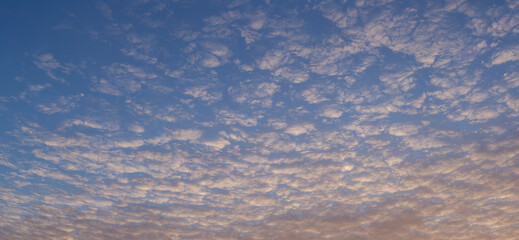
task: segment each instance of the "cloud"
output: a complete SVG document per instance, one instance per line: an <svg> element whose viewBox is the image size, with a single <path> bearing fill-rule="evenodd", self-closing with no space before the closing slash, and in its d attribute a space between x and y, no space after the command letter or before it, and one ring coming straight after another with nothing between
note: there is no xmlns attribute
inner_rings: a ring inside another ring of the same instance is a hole
<svg viewBox="0 0 519 240"><path fill-rule="evenodd" d="M105 19L74 24L74 31L60 31L45 35L45 43L17 41L12 49L26 49L28 58L16 58L21 68L7 69L5 75L20 76L5 86L9 96L0 97L3 132L0 136L0 239L449 239L515 239L517 234L519 133L517 126L519 114L517 59L513 59L519 24L515 1L478 2L451 0L417 4L412 2L323 0L316 3L255 1L226 1L219 8L203 1L140 1L87 4L81 9L71 5L51 23L41 22L41 29L52 29L58 24L70 25L83 14ZM67 41L73 34L85 32L87 37L77 41ZM52 49L54 53L32 54L30 49ZM47 77L67 84L49 84ZM36 33L28 33L28 38L41 39ZM88 51L66 51L88 46Z"/></svg>
<svg viewBox="0 0 519 240"><path fill-rule="evenodd" d="M519 60L519 48L518 46L514 46L506 49L504 49L496 53L492 56L492 65L496 65L505 63L511 61L515 61Z"/></svg>
<svg viewBox="0 0 519 240"><path fill-rule="evenodd" d="M104 77L98 79L94 77L93 79L94 85L93 89L99 92L111 95L117 96L121 96L126 93L133 93L139 91L144 83L145 85L148 80L157 78L157 75L153 73L149 73L145 72L142 68L135 66L127 64L114 63L113 65L103 67L104 73Z"/></svg>
<svg viewBox="0 0 519 240"><path fill-rule="evenodd" d="M209 54L205 56L201 62L202 65L206 67L211 68L217 67L221 65L221 62L216 56Z"/></svg>
<svg viewBox="0 0 519 240"><path fill-rule="evenodd" d="M329 106L325 107L323 111L322 111L320 115L329 118L339 118L341 117L343 113L338 106Z"/></svg>
<svg viewBox="0 0 519 240"><path fill-rule="evenodd" d="M202 131L195 129L176 129L174 130L168 130L167 133L159 135L160 136L153 137L146 139L138 139L130 142L125 145L135 145L135 147L139 147L146 144L159 145L166 144L174 140L181 141L195 141L199 139L202 135Z"/></svg>
<svg viewBox="0 0 519 240"><path fill-rule="evenodd" d="M419 126L411 124L393 124L393 125L389 127L389 134L396 136L408 136L413 135L418 133L418 130L422 127L420 126Z"/></svg>
<svg viewBox="0 0 519 240"><path fill-rule="evenodd" d="M356 132L358 136L363 137L367 136L378 135L382 133L385 129L386 127L383 125L379 125L364 123L358 124L360 123L355 122L354 123L344 126L345 129L350 130Z"/></svg>
<svg viewBox="0 0 519 240"><path fill-rule="evenodd" d="M303 69L298 68L282 67L273 72L273 76L278 76L283 79L287 80L294 83L299 83L307 81L310 77L308 73Z"/></svg>
<svg viewBox="0 0 519 240"><path fill-rule="evenodd" d="M201 64L206 67L211 68L217 67L225 63L227 63L229 58L232 54L232 53L228 47L222 44L217 43L213 42L206 42L202 44L205 49L204 50L202 54L202 57Z"/></svg>
<svg viewBox="0 0 519 240"><path fill-rule="evenodd" d="M50 87L51 85L48 83L43 85L39 84L31 85L29 87L29 91L34 92L38 92Z"/></svg>
<svg viewBox="0 0 519 240"><path fill-rule="evenodd" d="M229 92L235 101L239 103L245 103L253 105L259 105L266 108L271 107L273 100L273 95L279 91L280 87L278 84L271 82L264 82L260 83L241 83L240 86L236 87L233 86L229 88Z"/></svg>
<svg viewBox="0 0 519 240"><path fill-rule="evenodd" d="M314 104L329 100L329 99L323 96L322 95L318 88L313 87L315 88L311 88L304 90L301 94L301 95L305 101L306 101L309 103Z"/></svg>
<svg viewBox="0 0 519 240"><path fill-rule="evenodd" d="M474 123L483 122L485 122L489 120L497 117L502 113L503 113L505 109L504 110L503 106L497 105L499 106L486 106L474 109L471 109L459 110L456 112L448 115L448 118L455 121L460 121L468 119L470 121Z"/></svg>
<svg viewBox="0 0 519 240"><path fill-rule="evenodd" d="M261 34L255 31L248 29L241 29L240 32L242 37L245 40L246 44L250 44L260 39L261 38Z"/></svg>
<svg viewBox="0 0 519 240"><path fill-rule="evenodd" d="M65 74L70 74L71 70L73 70L69 67L63 65L54 58L53 54L48 53L40 55L34 57L37 59L34 62L39 69L43 70L46 74L46 75L55 80L62 82L66 82L64 78L56 76L56 71L58 71Z"/></svg>
<svg viewBox="0 0 519 240"><path fill-rule="evenodd" d="M208 91L210 87L204 86L196 86L198 87L193 87L186 89L184 93L191 96L195 98L198 98L210 104L214 103L218 101L222 98L222 94L218 92L214 91L212 92Z"/></svg>
<svg viewBox="0 0 519 240"><path fill-rule="evenodd" d="M398 89L404 92L408 91L415 86L415 80L411 75L413 74L413 70L408 72L402 72L395 74L390 74L381 76L381 81L388 86L389 89Z"/></svg>
<svg viewBox="0 0 519 240"><path fill-rule="evenodd" d="M390 166L392 166L400 163L404 160L402 158L396 157L391 157L385 160Z"/></svg>
<svg viewBox="0 0 519 240"><path fill-rule="evenodd" d="M68 112L75 108L80 99L80 96L63 96L59 97L53 102L41 104L37 104L36 106L38 110L46 114L52 114L59 113Z"/></svg>
<svg viewBox="0 0 519 240"><path fill-rule="evenodd" d="M200 138L202 134L203 133L199 130L191 129L183 129L181 130L174 130L172 133L174 139L183 141L196 140Z"/></svg>
<svg viewBox="0 0 519 240"><path fill-rule="evenodd" d="M145 131L144 127L143 127L139 125L133 125L129 127L129 131L130 130L137 133L143 133Z"/></svg>
<svg viewBox="0 0 519 240"><path fill-rule="evenodd" d="M230 142L224 139L219 139L215 140L211 140L202 142L204 145L214 148L216 150L220 150L224 148L226 146L230 144Z"/></svg>
<svg viewBox="0 0 519 240"><path fill-rule="evenodd" d="M236 113L225 110L220 110L218 114L218 119L222 122L227 125L238 124L249 127L258 125L257 124L257 118L259 117L248 117L247 115L241 114Z"/></svg>
<svg viewBox="0 0 519 240"><path fill-rule="evenodd" d="M416 136L418 137L410 137L404 138L404 141L406 145L410 148L414 150L424 150L443 147L447 144L433 137L420 136Z"/></svg>
<svg viewBox="0 0 519 240"><path fill-rule="evenodd" d="M286 133L296 136L306 133L315 129L314 125L310 123L305 123L301 124L297 124L288 126L285 130Z"/></svg>
<svg viewBox="0 0 519 240"><path fill-rule="evenodd" d="M140 139L134 139L136 140L124 141L116 142L115 145L119 147L126 148L137 148L144 145L145 143L145 141Z"/></svg>
<svg viewBox="0 0 519 240"><path fill-rule="evenodd" d="M258 30L262 28L265 24L265 19L258 19L254 20L254 21L250 23L250 27L253 29Z"/></svg>
<svg viewBox="0 0 519 240"><path fill-rule="evenodd" d="M97 7L102 14L108 19L112 20L112 11L109 5L103 2L99 2L97 6Z"/></svg>
<svg viewBox="0 0 519 240"><path fill-rule="evenodd" d="M63 127L80 126L84 126L89 128L103 130L115 131L119 130L119 128L118 124L109 122L101 123L95 122L97 121L87 120L74 119L69 121L67 121L64 125L63 123Z"/></svg>
<svg viewBox="0 0 519 240"><path fill-rule="evenodd" d="M319 4L319 8L323 13L324 17L336 24L336 26L340 28L344 28L355 25L358 16L357 9L353 8L349 9L345 11L341 11L341 7L333 3L333 1L324 1Z"/></svg>
<svg viewBox="0 0 519 240"><path fill-rule="evenodd" d="M271 51L267 52L263 58L258 62L258 66L260 69L267 70L272 70L276 69L280 67L288 61L288 56L286 56L286 54L281 51L277 50L278 51Z"/></svg>

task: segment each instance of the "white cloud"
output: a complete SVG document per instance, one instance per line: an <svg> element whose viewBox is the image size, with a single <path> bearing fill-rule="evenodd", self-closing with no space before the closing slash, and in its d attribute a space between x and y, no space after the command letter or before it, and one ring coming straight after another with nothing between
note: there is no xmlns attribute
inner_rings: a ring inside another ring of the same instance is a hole
<svg viewBox="0 0 519 240"><path fill-rule="evenodd" d="M507 0L507 2L509 6L509 8L514 9L518 6L519 6L519 3L513 0Z"/></svg>
<svg viewBox="0 0 519 240"><path fill-rule="evenodd" d="M141 90L143 84L147 84L147 80L154 79L158 77L158 75L144 71L142 68L127 64L114 63L113 65L102 67L105 73L105 77L101 77L99 80L94 76L93 81L95 86L94 89L99 92L117 96L121 96L126 93L133 93Z"/></svg>
<svg viewBox="0 0 519 240"><path fill-rule="evenodd" d="M218 113L218 119L225 124L230 125L238 123L240 125L249 127L258 125L257 124L257 117L248 117L247 115L241 114L236 113L225 110L220 110Z"/></svg>
<svg viewBox="0 0 519 240"><path fill-rule="evenodd" d="M137 133L143 133L145 131L144 127L140 126L141 125L134 124L135 125L131 125L129 128L129 130L130 130Z"/></svg>
<svg viewBox="0 0 519 240"><path fill-rule="evenodd" d="M324 17L336 24L337 27L342 28L346 28L347 26L351 26L355 24L357 19L358 13L356 8L347 8L347 10L342 12L340 6L331 3L331 1L324 1L319 4L319 8L323 13Z"/></svg>
<svg viewBox="0 0 519 240"><path fill-rule="evenodd" d="M329 118L339 118L341 117L343 113L338 106L328 106L324 108L320 115Z"/></svg>
<svg viewBox="0 0 519 240"><path fill-rule="evenodd" d="M29 91L34 92L38 92L50 87L51 85L48 83L47 83L43 85L39 84L31 85L29 87Z"/></svg>
<svg viewBox="0 0 519 240"><path fill-rule="evenodd" d="M93 121L89 120L85 120L76 119L68 121L64 124L64 127L77 126L83 126L96 129L105 130L115 131L119 130L119 128L118 124L108 122L102 123L103 124Z"/></svg>
<svg viewBox="0 0 519 240"><path fill-rule="evenodd" d="M454 113L448 115L448 118L454 121L459 121L468 120L473 123L481 123L497 117L506 110L500 105L495 106L486 106L478 108L471 109L467 109L459 110Z"/></svg>
<svg viewBox="0 0 519 240"><path fill-rule="evenodd" d="M220 66L221 64L220 60L215 56L211 54L208 54L204 56L201 62L202 65L209 68L212 68Z"/></svg>
<svg viewBox="0 0 519 240"><path fill-rule="evenodd" d="M404 141L408 147L414 150L424 150L443 147L447 144L431 136L417 136L415 137L408 137L404 138Z"/></svg>
<svg viewBox="0 0 519 240"><path fill-rule="evenodd" d="M511 61L515 61L519 60L519 46L515 46L505 49L504 49L496 53L492 56L492 65L496 65L505 63Z"/></svg>
<svg viewBox="0 0 519 240"><path fill-rule="evenodd" d="M281 120L277 119L268 119L268 124L274 128L275 129L283 129L287 127L288 125L287 123Z"/></svg>
<svg viewBox="0 0 519 240"><path fill-rule="evenodd" d="M354 123L346 125L342 128L349 130L354 131L356 132L358 136L362 137L369 136L379 135L384 131L386 127L384 125L366 124L368 123L360 124L354 121Z"/></svg>
<svg viewBox="0 0 519 240"><path fill-rule="evenodd" d="M96 90L100 92L116 96L120 96L122 95L122 91L119 90L117 86L113 84L102 78L97 82L96 86L97 84ZM135 81L131 84L136 85Z"/></svg>
<svg viewBox="0 0 519 240"><path fill-rule="evenodd" d="M55 70L60 70L61 73L69 74L71 72L71 68L63 65L56 60L52 54L48 53L37 56L35 56L36 60L34 62L38 68L44 71L47 75L48 76L53 79L62 82L66 82L64 81L66 80L61 77L56 76Z"/></svg>
<svg viewBox="0 0 519 240"><path fill-rule="evenodd" d="M413 135L418 133L418 130L422 127L420 126L409 124L394 124L389 127L389 134L396 136L408 136Z"/></svg>
<svg viewBox="0 0 519 240"><path fill-rule="evenodd" d="M215 56L225 59L226 59L232 55L232 53L230 49L226 46L225 45L213 42L206 42L204 45L205 49L206 47L208 51Z"/></svg>
<svg viewBox="0 0 519 240"><path fill-rule="evenodd" d="M99 10L106 18L112 20L112 11L109 5L103 2L99 2L97 6Z"/></svg>
<svg viewBox="0 0 519 240"><path fill-rule="evenodd" d="M148 73L144 71L144 70L138 67L128 64L117 64L115 63L105 69L111 75L118 78L126 77L132 77L140 79L152 79L157 78L157 75L153 73Z"/></svg>
<svg viewBox="0 0 519 240"><path fill-rule="evenodd" d="M283 52L278 50L276 51L271 51L267 52L265 56L259 61L258 66L260 69L269 70L273 70L278 68L285 64L288 60L288 56Z"/></svg>
<svg viewBox="0 0 519 240"><path fill-rule="evenodd" d="M263 28L264 24L265 24L265 20L263 19L260 19L256 20L250 23L250 27L253 29L258 30L262 28Z"/></svg>
<svg viewBox="0 0 519 240"><path fill-rule="evenodd" d="M141 139L134 139L136 140L124 141L115 142L115 145L119 146L117 147L128 148L137 148L141 146L145 145L145 141Z"/></svg>
<svg viewBox="0 0 519 240"><path fill-rule="evenodd" d="M271 96L279 90L279 85L278 85L274 83L262 83L258 85L256 90L255 91L255 95L258 97L269 97Z"/></svg>
<svg viewBox="0 0 519 240"><path fill-rule="evenodd" d="M201 142L205 145L213 148L217 150L220 150L224 148L231 143L227 140L223 139L216 139L218 140L213 140Z"/></svg>
<svg viewBox="0 0 519 240"><path fill-rule="evenodd" d="M354 166L353 164L349 163L345 163L341 169L341 171L346 172L353 170Z"/></svg>
<svg viewBox="0 0 519 240"><path fill-rule="evenodd" d="M288 126L285 130L286 133L296 136L309 132L315 130L315 128L313 124L309 123L304 123L302 124L297 124Z"/></svg>
<svg viewBox="0 0 519 240"><path fill-rule="evenodd" d="M391 158L387 158L385 161L391 166L401 163L403 160L402 158L398 157L389 157Z"/></svg>
<svg viewBox="0 0 519 240"><path fill-rule="evenodd" d="M43 104L38 104L35 106L39 109L38 110L46 114L52 114L59 113L68 112L75 108L80 98L80 96L72 96L64 97L66 96L61 96L54 102Z"/></svg>
<svg viewBox="0 0 519 240"><path fill-rule="evenodd" d="M301 95L303 98L303 99L309 103L314 104L329 100L329 99L323 96L318 88L310 88L303 91L302 91Z"/></svg>
<svg viewBox="0 0 519 240"><path fill-rule="evenodd" d="M241 35L245 40L246 44L250 44L260 39L261 38L261 34L255 31L248 29L240 29Z"/></svg>
<svg viewBox="0 0 519 240"><path fill-rule="evenodd" d="M275 76L278 76L290 82L297 83L301 83L306 81L309 79L309 75L304 69L289 67L282 67L271 73Z"/></svg>
<svg viewBox="0 0 519 240"><path fill-rule="evenodd" d="M410 71L408 72L402 72L394 74L390 74L384 75L380 77L381 81L389 87L387 88L394 89L398 89L402 91L402 92L406 92L408 91L415 86L415 81L417 80L411 76L414 72L415 71Z"/></svg>
<svg viewBox="0 0 519 240"><path fill-rule="evenodd" d="M458 87L453 87L449 88L439 91L434 92L433 95L434 96L438 98L438 99L445 100L457 98L461 96L463 96L469 93L471 89L471 87L469 86L456 86Z"/></svg>
<svg viewBox="0 0 519 240"><path fill-rule="evenodd" d="M236 102L241 103L246 103L254 105L260 105L266 108L271 107L273 101L272 98L275 93L279 91L280 87L278 84L271 82L264 82L260 83L242 83L237 87L230 87L229 92L233 97Z"/></svg>
<svg viewBox="0 0 519 240"><path fill-rule="evenodd" d="M105 11L107 26L93 30L85 25L74 25L74 30L88 32L80 44L92 47L92 52L77 51L73 54L59 51L69 63L62 62L49 53L19 62L34 61L34 68L23 68L8 96L0 97L0 114L12 117L5 136L0 137L0 178L8 181L0 186L1 238L12 239L235 239L239 238L316 239L513 239L516 234L518 157L519 79L509 44L517 36L519 19L510 0L488 3L452 0L422 4L397 3L390 0L321 1L317 3L229 1L200 21L184 17L198 11L199 4L174 1L147 1L119 2L118 11ZM79 45L73 41L47 41L43 49L73 49ZM78 9L73 7L55 20L66 25L76 22ZM52 85L32 74L34 69L57 79L67 78L67 84ZM99 47L106 46L123 51L104 59ZM123 12L125 25L113 23ZM99 12L95 3L88 11ZM322 12L322 20L314 11Z"/></svg>
<svg viewBox="0 0 519 240"><path fill-rule="evenodd" d="M196 86L198 87L194 87L186 89L184 93L191 96L195 98L198 98L208 103L209 104L211 104L220 100L222 96L222 94L216 91L210 92L208 86Z"/></svg>
<svg viewBox="0 0 519 240"><path fill-rule="evenodd" d="M196 140L200 138L202 134L202 131L194 129L178 129L180 130L175 130L171 133L173 137L173 139L183 141L192 141Z"/></svg>

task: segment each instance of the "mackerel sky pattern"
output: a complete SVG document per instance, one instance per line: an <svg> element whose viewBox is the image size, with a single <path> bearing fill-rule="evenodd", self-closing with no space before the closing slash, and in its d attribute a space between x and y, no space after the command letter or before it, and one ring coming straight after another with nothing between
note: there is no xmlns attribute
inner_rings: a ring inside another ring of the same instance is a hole
<svg viewBox="0 0 519 240"><path fill-rule="evenodd" d="M443 0L422 1L386 0L310 1L270 0L261 1L231 0L25 1L5 0L0 2L0 65L2 70L0 94L0 239L244 239L326 239L377 240L398 239L515 240L519 234L519 0Z"/></svg>

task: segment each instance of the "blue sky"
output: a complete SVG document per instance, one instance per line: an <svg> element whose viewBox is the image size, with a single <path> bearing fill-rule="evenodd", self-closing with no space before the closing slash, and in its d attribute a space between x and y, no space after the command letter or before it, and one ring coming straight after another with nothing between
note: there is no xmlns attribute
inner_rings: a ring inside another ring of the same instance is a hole
<svg viewBox="0 0 519 240"><path fill-rule="evenodd" d="M514 239L519 233L519 1L369 1L231 1L133 0L129 1L1 1L0 8L2 86L0 94L0 239Z"/></svg>

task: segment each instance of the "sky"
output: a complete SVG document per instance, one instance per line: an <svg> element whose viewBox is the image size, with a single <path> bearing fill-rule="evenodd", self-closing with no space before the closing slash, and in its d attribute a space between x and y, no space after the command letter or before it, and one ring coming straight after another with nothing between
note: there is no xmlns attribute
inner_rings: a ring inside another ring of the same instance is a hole
<svg viewBox="0 0 519 240"><path fill-rule="evenodd" d="M513 240L519 235L519 0L451 0L415 1L393 0L291 0L169 0L57 1L6 0L0 2L0 69L0 239L247 239L348 239L355 240L400 239Z"/></svg>

